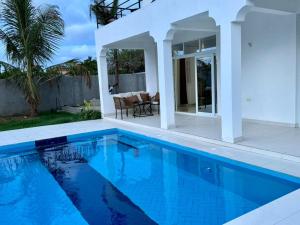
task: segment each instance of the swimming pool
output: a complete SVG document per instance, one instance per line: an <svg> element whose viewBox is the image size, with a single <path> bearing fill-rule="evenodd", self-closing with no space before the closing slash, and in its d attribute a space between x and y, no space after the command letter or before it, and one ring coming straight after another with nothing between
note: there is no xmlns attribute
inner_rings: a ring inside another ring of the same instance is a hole
<svg viewBox="0 0 300 225"><path fill-rule="evenodd" d="M187 224L216 225L222 224L272 201L295 190L300 187L300 179L290 176L232 160L123 130L112 129L103 131L75 135L9 146L0 147L0 224L106 224L148 224L183 225Z"/></svg>

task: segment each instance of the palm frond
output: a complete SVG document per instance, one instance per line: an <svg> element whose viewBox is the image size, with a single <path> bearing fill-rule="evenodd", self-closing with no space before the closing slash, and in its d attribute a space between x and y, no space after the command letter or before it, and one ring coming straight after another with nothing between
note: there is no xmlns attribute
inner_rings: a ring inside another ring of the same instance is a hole
<svg viewBox="0 0 300 225"><path fill-rule="evenodd" d="M24 58L26 54L26 44L27 38L30 34L30 30L29 27L34 19L35 10L31 4L31 0L7 0L2 2L0 22L2 26L0 34L0 39L5 43L6 47L7 58L16 64L24 66L24 62L23 62L22 58Z"/></svg>
<svg viewBox="0 0 300 225"><path fill-rule="evenodd" d="M4 79L9 78L13 76L15 76L13 75L22 71L17 67L16 67L13 65L3 61L0 61L0 79Z"/></svg>
<svg viewBox="0 0 300 225"><path fill-rule="evenodd" d="M56 50L58 49L60 41L64 34L64 22L61 17L60 13L57 6L48 6L45 8L38 8L37 18L31 27L31 34L28 42L30 46L29 47L32 56L35 64L39 65L51 60L52 57Z"/></svg>
<svg viewBox="0 0 300 225"><path fill-rule="evenodd" d="M21 73L17 73L13 78L18 86L23 90L26 100L31 106L31 115L35 114L37 110L37 106L39 102L38 85L40 78L35 78L35 71L43 64L47 61L50 61L56 50L58 49L59 43L63 36L64 32L64 22L57 6L47 5L38 8L34 7L31 0L1 0L0 17L0 41L2 41L5 46L7 58L14 64L18 65L22 69ZM26 74L22 72L26 70Z"/></svg>
<svg viewBox="0 0 300 225"><path fill-rule="evenodd" d="M97 27L98 25L98 24L105 25L106 25L112 21L112 20L116 19L117 15L118 8L119 2L118 0L113 0L112 6L109 10L108 6L107 8L104 1L100 0L94 0L93 4L90 5L90 18L93 14L95 16L97 21Z"/></svg>
<svg viewBox="0 0 300 225"><path fill-rule="evenodd" d="M89 68L82 62L78 59L75 58L59 64L49 67L46 69L49 74L58 74L62 75L79 76L83 76L84 80L85 80L86 84L90 89L92 84L91 79L91 72Z"/></svg>

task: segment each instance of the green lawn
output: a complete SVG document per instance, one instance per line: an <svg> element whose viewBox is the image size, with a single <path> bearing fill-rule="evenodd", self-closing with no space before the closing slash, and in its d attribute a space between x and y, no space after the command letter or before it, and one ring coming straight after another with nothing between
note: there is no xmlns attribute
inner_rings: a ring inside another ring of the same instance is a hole
<svg viewBox="0 0 300 225"><path fill-rule="evenodd" d="M78 114L76 115L64 112L48 112L46 113L40 113L39 116L33 118L27 117L18 117L4 118L0 118L0 131L11 130L25 128L40 126L58 124L71 122L82 121L82 120Z"/></svg>

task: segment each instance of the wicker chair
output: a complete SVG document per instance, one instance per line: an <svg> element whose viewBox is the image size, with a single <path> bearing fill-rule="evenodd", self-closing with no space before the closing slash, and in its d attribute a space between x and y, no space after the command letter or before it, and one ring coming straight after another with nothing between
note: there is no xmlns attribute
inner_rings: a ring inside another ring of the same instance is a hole
<svg viewBox="0 0 300 225"><path fill-rule="evenodd" d="M150 102L151 101L151 97L150 97L149 93L140 93L140 96L142 100L142 102Z"/></svg>
<svg viewBox="0 0 300 225"><path fill-rule="evenodd" d="M123 98L124 106L126 110L126 115L128 118L128 113L129 109L134 109L136 105L139 101L138 97L136 95L132 96Z"/></svg>
<svg viewBox="0 0 300 225"><path fill-rule="evenodd" d="M139 101L138 97L135 94L134 96L124 97L113 97L115 109L115 117L117 120L118 114L118 110L120 110L121 116L122 121L123 119L123 111L126 110L126 115L128 118L129 110L130 109L134 109L136 105Z"/></svg>
<svg viewBox="0 0 300 225"><path fill-rule="evenodd" d="M158 114L160 114L160 95L158 91L155 95L155 97L154 95L151 99L152 104L151 102L152 105L156 105L158 108Z"/></svg>
<svg viewBox="0 0 300 225"><path fill-rule="evenodd" d="M121 114L121 118L123 121L123 109L127 109L126 108L124 104L123 99L120 97L113 97L115 109L115 118L117 119L118 114L118 110L120 110Z"/></svg>

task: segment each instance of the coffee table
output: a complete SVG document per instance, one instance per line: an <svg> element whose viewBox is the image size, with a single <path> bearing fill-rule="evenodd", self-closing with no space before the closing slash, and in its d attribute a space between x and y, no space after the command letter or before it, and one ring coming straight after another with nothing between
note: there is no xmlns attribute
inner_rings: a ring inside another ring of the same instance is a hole
<svg viewBox="0 0 300 225"><path fill-rule="evenodd" d="M152 109L152 103L151 101L148 101L144 102L139 102L134 104L133 118L134 117L144 117L153 116Z"/></svg>

